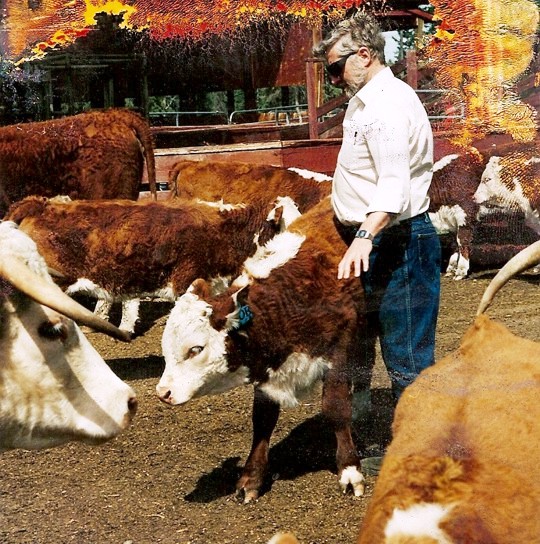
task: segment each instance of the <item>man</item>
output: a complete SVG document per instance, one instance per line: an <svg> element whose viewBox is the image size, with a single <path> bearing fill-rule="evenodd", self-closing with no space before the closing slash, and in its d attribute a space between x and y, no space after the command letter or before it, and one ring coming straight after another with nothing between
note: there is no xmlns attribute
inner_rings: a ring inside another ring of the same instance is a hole
<svg viewBox="0 0 540 544"><path fill-rule="evenodd" d="M361 275L366 295L369 322L374 332L367 359L374 361L375 337L379 336L382 356L391 379L393 396L396 401L421 370L434 363L434 343L440 291L440 243L427 213L429 203L428 190L431 182L433 161L433 137L426 111L412 88L397 78L385 64L383 35L375 19L365 12L360 12L341 23L313 50L316 56L326 61L331 84L344 89L350 98L343 125L343 140L333 180L332 200L338 229L349 246L338 267L338 280ZM363 394L362 390L370 389L365 376L355 380L356 397Z"/></svg>

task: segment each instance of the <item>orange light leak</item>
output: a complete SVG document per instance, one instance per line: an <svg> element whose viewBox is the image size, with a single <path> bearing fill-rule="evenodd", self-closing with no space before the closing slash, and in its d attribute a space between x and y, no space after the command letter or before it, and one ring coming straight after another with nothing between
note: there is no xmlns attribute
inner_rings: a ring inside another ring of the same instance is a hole
<svg viewBox="0 0 540 544"><path fill-rule="evenodd" d="M427 53L436 75L439 87L455 89L462 94L465 105L465 117L460 128L459 140L466 144L491 132L508 133L517 141L525 142L534 139L537 131L536 111L521 101L512 87L516 81L527 69L533 58L533 46L539 20L538 8L532 0L430 0L435 9L435 17L441 21L436 35L427 46Z"/></svg>
<svg viewBox="0 0 540 544"><path fill-rule="evenodd" d="M311 22L320 22L323 16L331 18L343 18L347 9L369 4L369 0L217 0L210 2L206 0L118 0L42 0L40 7L29 9L27 0L10 0L4 25L5 35L4 42L5 56L21 61L44 56L50 50L72 42L89 31L96 24L95 15L101 13L123 16L122 27L136 30L149 29L152 38L159 40L171 37L187 37L198 39L209 33L221 33L234 32L253 22L286 16Z"/></svg>

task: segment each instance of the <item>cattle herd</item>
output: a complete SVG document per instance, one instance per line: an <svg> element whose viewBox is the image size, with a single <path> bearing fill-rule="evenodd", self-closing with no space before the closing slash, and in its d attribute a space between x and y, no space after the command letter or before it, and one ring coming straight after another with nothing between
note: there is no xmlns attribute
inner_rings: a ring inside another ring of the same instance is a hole
<svg viewBox="0 0 540 544"><path fill-rule="evenodd" d="M135 335L141 296L174 303L164 329L161 348L166 367L156 387L156 399L175 406L205 395L217 394L243 384L254 384L252 447L236 486L245 503L254 502L264 490L271 437L282 407L292 407L317 381L323 380L322 409L336 436L336 477L342 492L363 495L365 482L352 433L351 384L365 366L366 319L363 294L356 279L337 281L337 266L345 247L334 225L330 200L331 178L303 170L229 162L180 160L170 169L168 200L138 199L145 165L153 197L156 192L154 148L147 122L129 110L113 109L54 120L0 128L0 404L0 450L46 448L74 440L97 443L111 439L130 424L138 406L134 391L114 375L77 325L84 325L126 342ZM540 262L540 242L521 251L496 275L479 305L477 317L457 350L426 370L404 393L395 411L393 434L358 540L366 544L431 544L539 542L540 472L538 409L540 344L518 338L483 314L507 279ZM438 231L455 240L446 273L459 280L469 275L474 232L482 221L496 213L520 214L525 225L540 237L540 157L533 146L486 157L476 149L440 140L436 147L430 214ZM122 320L118 329L107 321L108 310L114 301L122 302ZM94 314L69 296L80 292L98 299ZM274 535L272 544L297 542L292 534ZM521 463L511 466L506 461L519 448Z"/></svg>

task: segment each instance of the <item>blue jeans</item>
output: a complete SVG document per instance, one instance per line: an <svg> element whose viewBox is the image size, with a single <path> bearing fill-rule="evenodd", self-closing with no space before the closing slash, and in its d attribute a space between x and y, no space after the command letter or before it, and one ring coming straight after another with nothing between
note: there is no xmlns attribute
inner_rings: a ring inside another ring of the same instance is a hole
<svg viewBox="0 0 540 544"><path fill-rule="evenodd" d="M366 361L369 374L375 357L375 338L379 337L382 356L391 379L393 396L398 399L405 387L412 382L423 369L434 363L435 336L440 294L441 249L439 239L428 214L424 213L384 230L374 238L368 273L361 274L365 292L371 341L366 343ZM366 387L369 383L364 375L355 386ZM350 228L348 243L352 241Z"/></svg>

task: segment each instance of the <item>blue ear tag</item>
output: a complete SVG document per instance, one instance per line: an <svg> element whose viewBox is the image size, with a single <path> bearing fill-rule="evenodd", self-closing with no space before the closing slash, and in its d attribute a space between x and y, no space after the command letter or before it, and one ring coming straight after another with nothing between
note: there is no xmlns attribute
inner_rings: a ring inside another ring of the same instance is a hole
<svg viewBox="0 0 540 544"><path fill-rule="evenodd" d="M242 328L244 327L251 322L253 318L253 314L251 310L248 305L241 305L239 309L239 313L238 316L239 322L237 327L235 328Z"/></svg>

